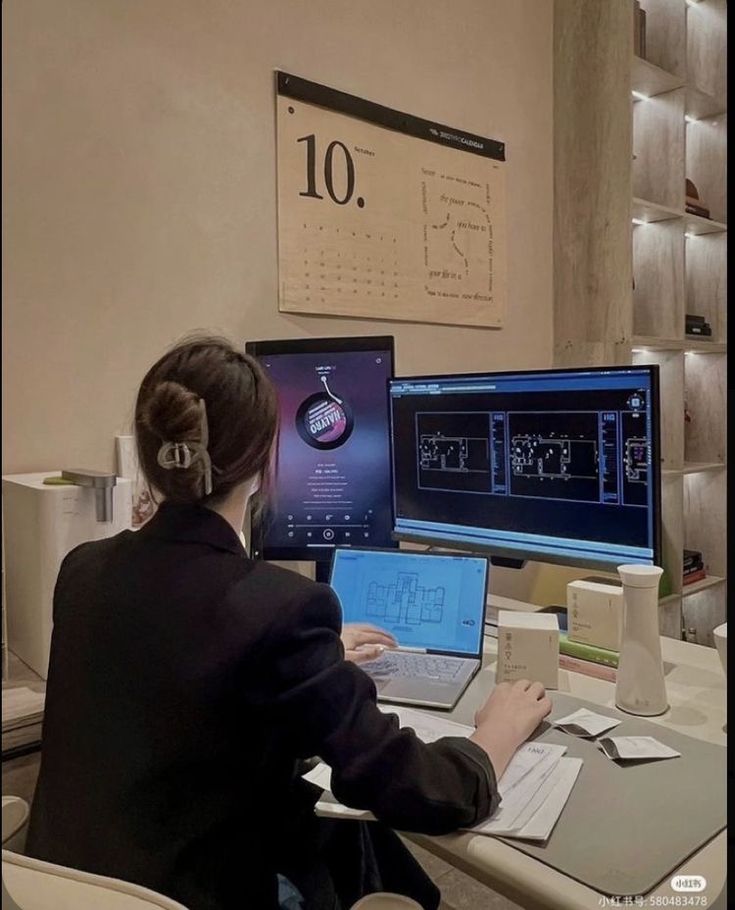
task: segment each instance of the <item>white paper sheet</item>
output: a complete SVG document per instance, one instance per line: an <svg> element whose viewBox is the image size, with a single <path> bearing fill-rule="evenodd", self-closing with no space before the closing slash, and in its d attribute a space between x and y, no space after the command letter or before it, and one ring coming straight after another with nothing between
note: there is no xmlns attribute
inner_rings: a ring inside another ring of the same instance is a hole
<svg viewBox="0 0 735 910"><path fill-rule="evenodd" d="M500 806L486 824L492 829L509 830L515 827L519 818L544 782L553 771L566 750L564 746L550 746L547 753L536 762L535 766L508 790L503 783L505 775L500 779L499 788L501 799ZM485 833L495 833L495 830L489 830Z"/></svg>
<svg viewBox="0 0 735 910"><path fill-rule="evenodd" d="M556 764L548 764L537 777L538 787L530 796L528 790L522 794L522 799L518 800L513 804L502 804L491 817L470 830L477 833L503 835L523 826L532 817L534 812L540 807L553 787L553 774Z"/></svg>
<svg viewBox="0 0 735 910"><path fill-rule="evenodd" d="M651 737L645 736L620 736L616 737L607 737L599 742L600 747L607 757L614 759L627 760L664 759L678 757L682 754ZM612 743L618 755L610 754L605 747L608 742Z"/></svg>
<svg viewBox="0 0 735 910"><path fill-rule="evenodd" d="M541 806L524 826L508 835L515 838L544 841L548 839L570 796L583 762L581 758L561 758L553 773L554 786Z"/></svg>
<svg viewBox="0 0 735 910"><path fill-rule="evenodd" d="M331 790L331 769L325 762L321 762L303 776L304 779L320 787L325 790Z"/></svg>
<svg viewBox="0 0 735 910"><path fill-rule="evenodd" d="M566 751L566 746L536 742L527 742L520 746L513 756L497 784L501 796L505 799L515 787L522 783L529 773L538 768L539 764L552 756L561 757Z"/></svg>
<svg viewBox="0 0 735 910"><path fill-rule="evenodd" d="M565 745L537 742L526 742L517 750L497 785L502 801L492 818L473 830L479 833L503 834L534 822L536 812L541 811L550 795L555 792L559 782L554 776L554 772L566 750ZM380 705L382 712L397 715L401 726L413 728L419 738L428 743L445 736L468 736L475 730L471 726L458 724L439 716L400 706ZM373 819L372 813L347 807L338 802L331 792L331 768L321 761L303 777L326 791L315 806L316 815L362 819ZM544 827L537 824L534 831Z"/></svg>
<svg viewBox="0 0 735 910"><path fill-rule="evenodd" d="M574 735L579 735L587 737L594 737L620 724L621 720L584 709L580 709L564 717L553 721L552 725Z"/></svg>
<svg viewBox="0 0 735 910"><path fill-rule="evenodd" d="M338 802L331 792L325 792L316 804L314 808L316 815L326 817L337 817L364 820L374 820L375 816L370 812L366 810L361 810L348 807Z"/></svg>
<svg viewBox="0 0 735 910"><path fill-rule="evenodd" d="M433 742L445 736L452 736L469 737L474 731L474 727L454 722L442 717L405 707L389 705L381 703L378 707L383 713L398 715L400 727L411 727L415 731L418 738L427 743Z"/></svg>

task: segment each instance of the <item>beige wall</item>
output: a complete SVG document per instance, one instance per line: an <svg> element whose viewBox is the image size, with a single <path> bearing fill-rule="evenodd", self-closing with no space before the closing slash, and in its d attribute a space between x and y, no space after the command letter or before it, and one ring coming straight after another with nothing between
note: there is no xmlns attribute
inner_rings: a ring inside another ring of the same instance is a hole
<svg viewBox="0 0 735 910"><path fill-rule="evenodd" d="M77 466L113 468L113 435L128 432L135 391L145 369L176 338L193 329L211 328L239 338L390 332L395 335L399 370L403 373L548 366L552 357L552 0L228 0L4 0L3 13L4 170L3 175L3 473ZM508 310L506 327L500 331L287 316L277 312L273 69L281 68L399 109L505 141L508 149Z"/></svg>

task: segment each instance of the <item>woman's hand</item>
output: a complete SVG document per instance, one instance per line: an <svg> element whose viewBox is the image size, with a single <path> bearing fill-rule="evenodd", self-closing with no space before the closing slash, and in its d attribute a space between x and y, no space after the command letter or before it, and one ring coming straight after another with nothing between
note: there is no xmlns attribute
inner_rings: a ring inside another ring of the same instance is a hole
<svg viewBox="0 0 735 910"><path fill-rule="evenodd" d="M378 658L386 648L393 648L397 646L397 642L390 633L368 624L354 623L343 625L341 637L345 652L345 659L357 663L364 663Z"/></svg>
<svg viewBox="0 0 735 910"><path fill-rule="evenodd" d="M476 731L469 737L487 752L493 765L498 781L518 747L528 739L551 710L552 704L541 682L522 679L515 682L502 682L496 685L488 698L475 715Z"/></svg>

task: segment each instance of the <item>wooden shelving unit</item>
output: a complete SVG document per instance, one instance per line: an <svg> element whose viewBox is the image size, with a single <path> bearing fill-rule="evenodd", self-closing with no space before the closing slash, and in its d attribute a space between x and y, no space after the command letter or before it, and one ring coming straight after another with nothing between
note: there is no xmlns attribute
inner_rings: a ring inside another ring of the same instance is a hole
<svg viewBox="0 0 735 910"><path fill-rule="evenodd" d="M725 185L727 108L726 75L726 0L639 0L646 14L645 60L634 55L633 2L597 3L592 17L586 0L555 0L554 7L554 363L563 366L658 362L661 388L663 563L670 589L660 603L661 631L713 646L712 628L725 619L726 589L725 540L726 460L725 435L726 391L726 280L727 218ZM706 580L683 586L683 549L701 549L708 574ZM704 218L685 212L686 179L693 181L712 218ZM687 313L702 315L712 325L713 337L689 337L685 331Z"/></svg>
<svg viewBox="0 0 735 910"><path fill-rule="evenodd" d="M633 273L631 359L633 363L659 363L661 376L664 565L673 592L662 601L662 632L712 646L712 629L726 618L725 500L726 496L726 265L727 223L725 177L726 159L725 0L640 0L647 19L648 60L633 59L631 70L633 142L631 219ZM690 585L682 585L683 548L701 549L708 577ZM685 179L692 180L713 218L694 216L685 211ZM712 339L685 335L685 313L701 314L712 325ZM641 99L643 74L652 72L655 66L658 90Z"/></svg>

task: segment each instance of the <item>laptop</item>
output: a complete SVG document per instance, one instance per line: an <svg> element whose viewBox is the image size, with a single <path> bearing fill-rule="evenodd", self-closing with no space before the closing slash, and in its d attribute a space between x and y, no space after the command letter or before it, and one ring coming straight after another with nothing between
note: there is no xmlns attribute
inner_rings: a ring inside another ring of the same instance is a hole
<svg viewBox="0 0 735 910"><path fill-rule="evenodd" d="M390 550L337 547L334 551L329 582L341 602L344 623L369 623L390 632L399 644L398 648L386 650L380 658L360 665L375 682L379 700L451 710L481 666L488 577L488 560L482 557Z"/></svg>

